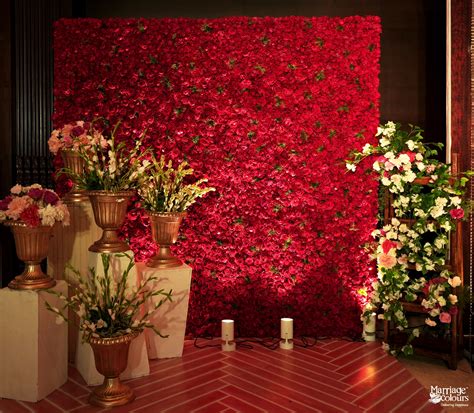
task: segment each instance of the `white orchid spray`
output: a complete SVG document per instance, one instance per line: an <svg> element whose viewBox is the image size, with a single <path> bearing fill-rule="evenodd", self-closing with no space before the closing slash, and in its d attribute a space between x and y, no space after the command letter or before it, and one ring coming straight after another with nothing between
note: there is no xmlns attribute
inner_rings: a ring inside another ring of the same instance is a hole
<svg viewBox="0 0 474 413"><path fill-rule="evenodd" d="M90 268L87 276L82 276L79 271L68 265L68 269L72 272L73 280L69 285L76 293L69 298L54 290L46 290L59 297L64 303L62 308L53 307L47 302L45 303L48 310L56 314L58 322L68 321L67 309L72 309L79 318L79 328L83 333L83 341L87 342L92 337L109 338L127 334L133 332L142 332L145 328L149 328L162 337L166 337L151 323L150 318L165 302L172 300L172 290L167 292L163 289L153 289L158 277L154 276L141 280L138 286L130 287L128 280L130 272L134 265L133 258L125 253L115 254L116 257L124 256L129 259L127 267L121 274L114 273L111 264L111 254L101 254L103 272L97 272L95 268ZM141 309L146 303L149 310L145 312ZM161 297L158 302L155 297Z"/></svg>

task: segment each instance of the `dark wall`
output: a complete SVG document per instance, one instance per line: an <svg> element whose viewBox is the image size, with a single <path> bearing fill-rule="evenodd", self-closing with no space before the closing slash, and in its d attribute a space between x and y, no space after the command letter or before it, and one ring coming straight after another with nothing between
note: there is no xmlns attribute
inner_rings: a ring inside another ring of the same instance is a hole
<svg viewBox="0 0 474 413"><path fill-rule="evenodd" d="M263 0L178 0L174 1L140 0L0 0L0 109L0 198L5 195L14 182L50 184L51 160L47 150L47 141L51 129L52 97L52 22L62 17L206 17L211 18L236 15L265 16L305 15L313 16L379 15L382 19L382 46L380 88L381 121L393 120L420 125L426 129L426 136L431 141L445 141L445 2L441 0ZM12 240L5 228L0 228L0 284L5 285L12 276Z"/></svg>

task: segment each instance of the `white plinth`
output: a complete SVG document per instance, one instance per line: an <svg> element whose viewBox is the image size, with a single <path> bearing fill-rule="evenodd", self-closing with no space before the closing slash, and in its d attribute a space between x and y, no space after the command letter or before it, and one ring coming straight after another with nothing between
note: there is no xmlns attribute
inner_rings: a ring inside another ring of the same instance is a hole
<svg viewBox="0 0 474 413"><path fill-rule="evenodd" d="M129 352L129 356L128 367L121 376L122 380L144 376L150 373L146 343L144 334L142 334L132 341ZM92 349L88 343L82 343L79 336L76 351L75 364L77 369L88 385L95 385L103 383L103 376L99 374L95 367L95 363ZM127 268L129 261L127 257L119 257L114 255L111 259L110 265L115 274L121 274ZM89 252L88 263L87 267L95 267L97 274L103 274L102 260L99 253ZM132 287L139 284L140 279L134 266L129 274L129 279L128 287ZM133 257L133 252L128 250L127 254Z"/></svg>
<svg viewBox="0 0 474 413"><path fill-rule="evenodd" d="M88 247L101 237L102 231L95 223L92 208L89 200L81 202L67 203L70 213L70 226L64 227L56 224L53 236L50 242L48 258L48 274L57 280L64 279L71 281L68 276L69 272L64 270L67 261L82 274L86 274L88 269ZM69 359L72 363L75 359L75 354L78 337L78 328L76 323L70 323L68 327L68 349ZM77 318L74 313L70 310L69 315L70 320L77 322ZM74 291L69 291L69 296L73 295Z"/></svg>
<svg viewBox="0 0 474 413"><path fill-rule="evenodd" d="M0 398L6 398L34 402L41 400L53 391L63 385L67 380L67 323L57 324L55 314L47 310L45 306L45 301L58 308L62 307L62 302L56 296L44 291L27 291L4 288L0 290ZM63 281L59 281L54 289L67 295L67 284Z"/></svg>
<svg viewBox="0 0 474 413"><path fill-rule="evenodd" d="M146 331L147 338L148 354L150 359L159 358L166 358L181 357L183 352L185 332L186 326L192 270L190 266L184 265L176 268L164 269L155 269L146 267L144 263L137 263L138 272L142 274L141 277L145 278L155 275L158 279L155 284L155 289L164 289L166 292L172 289L172 302L165 302L155 313L151 319L152 322L163 335L169 335L166 339L155 334L151 329ZM159 296L154 298L158 301L163 297Z"/></svg>

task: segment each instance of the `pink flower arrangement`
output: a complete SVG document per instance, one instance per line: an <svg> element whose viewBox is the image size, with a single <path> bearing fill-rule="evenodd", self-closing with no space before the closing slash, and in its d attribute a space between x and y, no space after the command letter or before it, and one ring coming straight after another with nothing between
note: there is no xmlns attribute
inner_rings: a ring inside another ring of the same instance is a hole
<svg viewBox="0 0 474 413"><path fill-rule="evenodd" d="M92 144L98 142L101 144L106 143L105 138L96 129L92 128L90 123L82 121L77 121L74 123L66 124L61 128L53 130L48 141L49 150L55 155L61 150L69 150L78 151L80 147L87 148Z"/></svg>
<svg viewBox="0 0 474 413"><path fill-rule="evenodd" d="M379 17L354 17L343 18L314 17L193 19L65 19L55 23L55 124L59 126L70 119L105 117L113 123L122 118L118 139L133 144L132 137L147 129L146 146L152 145L157 156L163 154L177 164L187 158L198 179L207 177L216 190L195 204L181 228L178 242L173 252L193 267L193 278L187 332L195 335L219 333L219 320L224 317L235 319L241 336L261 336L278 334L279 316L295 318L295 334L357 337L360 333L361 288L369 288L376 274L362 245L368 241L376 221L377 207L377 181L368 178L362 171L347 175L342 162L349 149L374 141L378 123L378 90L380 23ZM148 221L142 209L135 207L130 210L121 235L128 239L137 260L144 260L155 252Z"/></svg>
<svg viewBox="0 0 474 413"><path fill-rule="evenodd" d="M43 188L38 184L34 184L30 186L22 186L17 184L11 188L9 195L0 201L0 222L9 221L22 221L31 227L36 227L40 225L47 226L52 226L57 222L62 222L63 225L69 225L69 212L66 205L62 203L57 194L52 190Z"/></svg>

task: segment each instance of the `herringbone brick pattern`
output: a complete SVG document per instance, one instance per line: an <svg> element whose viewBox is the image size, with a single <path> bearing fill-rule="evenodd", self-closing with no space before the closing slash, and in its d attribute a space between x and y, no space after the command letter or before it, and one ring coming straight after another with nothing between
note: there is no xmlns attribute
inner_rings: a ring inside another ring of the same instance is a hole
<svg viewBox="0 0 474 413"><path fill-rule="evenodd" d="M426 413L441 412L441 407L429 403L429 394L396 359L385 354L378 343L361 343L338 340L325 340L310 348L296 348L292 351L270 350L257 344L250 349L240 347L234 352L224 353L218 348L195 348L192 341L186 342L183 358L151 361L151 375L127 381L138 397L131 404L113 409L112 413L154 413L158 412L175 413L229 413L233 412L258 413L320 412L325 413L350 412L384 413L388 412L409 413L421 412ZM0 400L0 413L21 413L25 412L50 413L73 412L79 413L109 411L87 405L89 390L75 369L71 368L68 382L45 399L37 403L28 403L9 400Z"/></svg>

